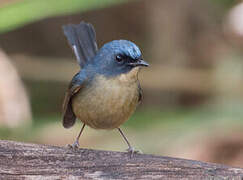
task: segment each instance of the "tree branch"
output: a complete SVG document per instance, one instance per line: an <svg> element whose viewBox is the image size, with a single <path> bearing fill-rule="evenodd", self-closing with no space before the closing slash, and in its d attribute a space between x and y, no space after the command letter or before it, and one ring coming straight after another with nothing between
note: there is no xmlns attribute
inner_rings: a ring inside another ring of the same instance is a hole
<svg viewBox="0 0 243 180"><path fill-rule="evenodd" d="M24 178L41 179L45 178L52 179L134 179L184 179L214 179L243 179L243 169L230 167L218 164L206 163L190 160L141 154L137 154L132 158L125 153L120 152L100 151L95 150L81 149L74 151L64 147L59 147L43 145L20 143L22 142L4 141L0 141L0 175L1 179L26 179Z"/></svg>

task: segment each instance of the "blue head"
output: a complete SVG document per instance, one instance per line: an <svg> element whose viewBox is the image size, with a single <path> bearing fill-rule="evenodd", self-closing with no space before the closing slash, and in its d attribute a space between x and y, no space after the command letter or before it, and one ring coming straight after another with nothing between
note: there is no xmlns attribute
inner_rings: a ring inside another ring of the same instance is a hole
<svg viewBox="0 0 243 180"><path fill-rule="evenodd" d="M129 72L134 68L138 66L148 66L148 64L142 59L142 55L141 52L137 46L133 43L129 41L125 40L115 40L105 44L99 51L97 55L94 60L94 62L97 67L98 72L99 72L107 76L114 76Z"/></svg>

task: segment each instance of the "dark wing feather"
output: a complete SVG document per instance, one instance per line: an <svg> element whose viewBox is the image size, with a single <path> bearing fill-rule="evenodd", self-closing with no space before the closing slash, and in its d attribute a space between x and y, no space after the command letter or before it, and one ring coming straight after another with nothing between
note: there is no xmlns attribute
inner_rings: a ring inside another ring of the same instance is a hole
<svg viewBox="0 0 243 180"><path fill-rule="evenodd" d="M97 46L96 39L95 31L92 25L87 23L81 22L81 23L76 25L72 24L63 26L63 30L65 35L67 38L69 43L72 47L80 67L83 67L86 62L92 60L93 58L96 54L98 50Z"/></svg>
<svg viewBox="0 0 243 180"><path fill-rule="evenodd" d="M73 111L72 106L72 98L75 94L79 92L80 90L84 85L84 78L83 78L78 75L80 75L79 73L75 75L70 84L65 96L63 104L63 125L65 128L69 128L74 125L74 124L76 120L76 116Z"/></svg>
<svg viewBox="0 0 243 180"><path fill-rule="evenodd" d="M72 96L78 92L80 90L81 86L74 86L67 90L64 100L63 107L64 116L63 114L63 125L65 128L69 128L69 127L73 126L76 120L76 117L72 109Z"/></svg>
<svg viewBox="0 0 243 180"><path fill-rule="evenodd" d="M138 102L141 102L143 98L143 94L142 89L140 85L140 83L138 83L138 91L139 93Z"/></svg>

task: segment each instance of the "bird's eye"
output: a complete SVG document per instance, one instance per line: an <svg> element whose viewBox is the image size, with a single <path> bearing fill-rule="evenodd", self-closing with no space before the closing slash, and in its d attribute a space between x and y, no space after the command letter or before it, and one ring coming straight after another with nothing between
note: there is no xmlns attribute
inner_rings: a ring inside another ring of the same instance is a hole
<svg viewBox="0 0 243 180"><path fill-rule="evenodd" d="M120 63L121 62L123 61L123 58L119 55L116 56L116 61Z"/></svg>

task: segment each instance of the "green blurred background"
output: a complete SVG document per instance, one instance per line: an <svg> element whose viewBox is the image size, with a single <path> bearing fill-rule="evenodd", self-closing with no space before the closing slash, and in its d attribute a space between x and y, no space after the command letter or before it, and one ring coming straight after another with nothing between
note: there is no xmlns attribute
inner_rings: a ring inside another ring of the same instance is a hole
<svg viewBox="0 0 243 180"><path fill-rule="evenodd" d="M141 49L146 60L152 65L148 68L143 69L139 76L144 93L144 100L130 120L125 123L122 128L134 147L146 153L177 157L214 162L243 167L243 52L243 6L240 0L136 0L132 1L120 0L15 0L1 0L0 7L0 138L14 140L64 146L73 142L82 125L78 120L74 127L68 130L63 128L61 122L61 108L64 94L70 79L79 70L71 49L68 45L61 28L65 24L85 21L93 24L97 32L97 37L99 48L106 42L116 39L127 39L135 42ZM86 128L80 140L81 147L99 149L121 151L126 149L126 145L116 130L111 131L97 130Z"/></svg>

